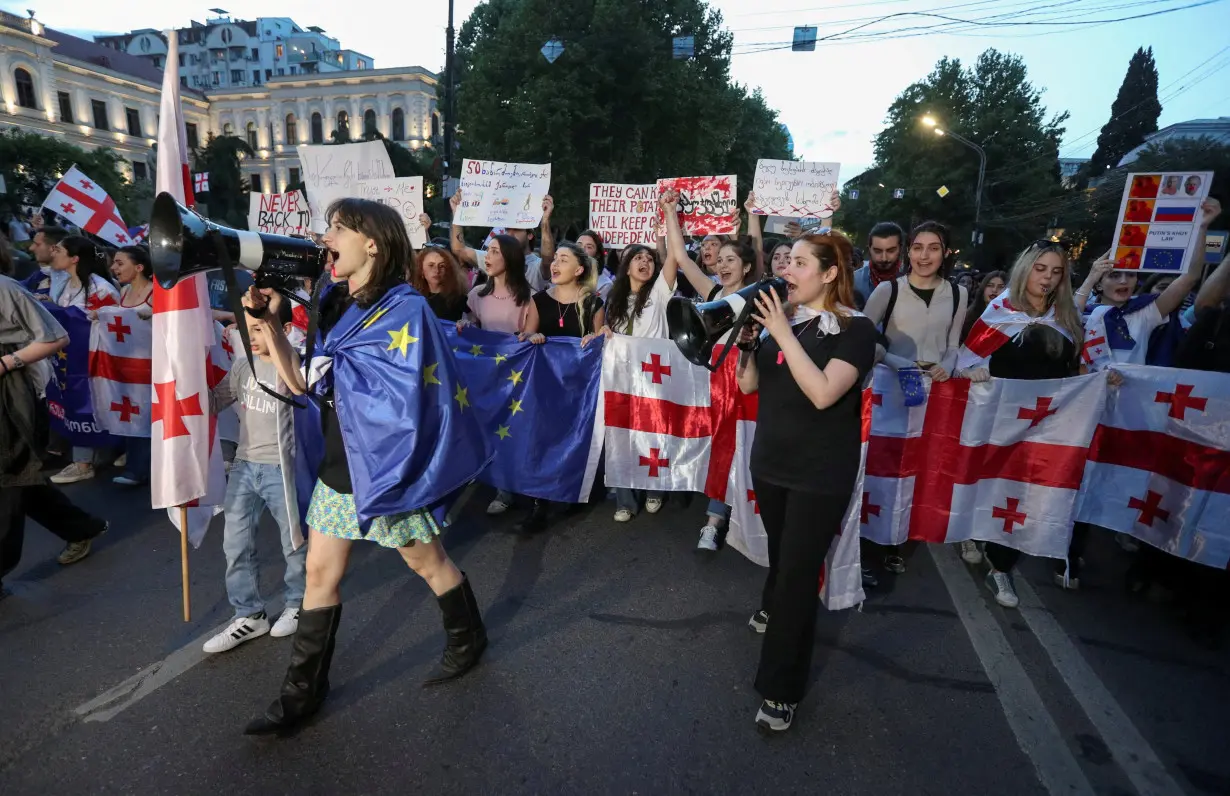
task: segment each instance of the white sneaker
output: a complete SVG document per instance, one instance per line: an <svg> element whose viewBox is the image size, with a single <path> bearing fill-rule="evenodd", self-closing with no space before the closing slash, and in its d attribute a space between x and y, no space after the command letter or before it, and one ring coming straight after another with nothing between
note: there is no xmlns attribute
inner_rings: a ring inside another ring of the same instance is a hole
<svg viewBox="0 0 1230 796"><path fill-rule="evenodd" d="M983 559L982 553L974 540L965 540L960 543L961 559L968 564L975 565L981 563Z"/></svg>
<svg viewBox="0 0 1230 796"><path fill-rule="evenodd" d="M497 515L502 514L509 509L509 505L503 501L498 499L494 499L489 504L486 511L487 515Z"/></svg>
<svg viewBox="0 0 1230 796"><path fill-rule="evenodd" d="M270 625L267 618L261 616L256 618L250 617L241 617L236 619L222 631L210 639L204 644L203 649L206 653L221 653L232 649L245 642L263 635L270 631Z"/></svg>
<svg viewBox="0 0 1230 796"><path fill-rule="evenodd" d="M122 474L118 476L115 476L112 480L113 484L124 486L137 486L141 484L141 481L129 474Z"/></svg>
<svg viewBox="0 0 1230 796"><path fill-rule="evenodd" d="M788 730L792 724L793 716L798 704L792 703L787 703L765 700L757 713L756 722L758 729L765 733L771 734Z"/></svg>
<svg viewBox="0 0 1230 796"><path fill-rule="evenodd" d="M1006 608L1017 608L1019 600L1008 573L991 570L986 577L986 583L993 593L998 604Z"/></svg>
<svg viewBox="0 0 1230 796"><path fill-rule="evenodd" d="M714 526L710 525L706 525L701 530L700 538L696 549L714 552L718 550L716 539L719 530Z"/></svg>
<svg viewBox="0 0 1230 796"><path fill-rule="evenodd" d="M126 453L120 455L113 463L116 468L122 468L126 467L127 461L127 457Z"/></svg>
<svg viewBox="0 0 1230 796"><path fill-rule="evenodd" d="M287 607L273 625L269 635L275 638L280 638L294 635L297 630L300 609Z"/></svg>
<svg viewBox="0 0 1230 796"><path fill-rule="evenodd" d="M58 473L49 479L54 484L69 484L93 478L95 474L94 469L90 464L74 462L64 468Z"/></svg>
<svg viewBox="0 0 1230 796"><path fill-rule="evenodd" d="M645 505L646 512L650 514L655 514L660 511L663 505L663 500L659 498L647 498Z"/></svg>
<svg viewBox="0 0 1230 796"><path fill-rule="evenodd" d="M631 511L627 509L618 509L614 515L614 521L621 523L629 522L634 517Z"/></svg>

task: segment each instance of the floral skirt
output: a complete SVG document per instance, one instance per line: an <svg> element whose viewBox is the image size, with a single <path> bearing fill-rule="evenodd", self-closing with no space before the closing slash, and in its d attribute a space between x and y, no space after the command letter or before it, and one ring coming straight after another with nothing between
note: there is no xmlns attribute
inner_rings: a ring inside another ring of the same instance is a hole
<svg viewBox="0 0 1230 796"><path fill-rule="evenodd" d="M313 491L307 515L307 526L327 535L344 539L373 541L384 547L393 548L404 547L414 542L429 543L441 533L441 528L430 512L423 510L373 518L366 536L360 528L353 494L338 493L318 479Z"/></svg>

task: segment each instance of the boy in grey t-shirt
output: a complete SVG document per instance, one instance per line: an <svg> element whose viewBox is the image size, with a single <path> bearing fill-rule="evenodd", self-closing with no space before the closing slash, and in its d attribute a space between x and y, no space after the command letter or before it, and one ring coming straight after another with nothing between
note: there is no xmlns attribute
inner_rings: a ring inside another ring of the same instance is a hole
<svg viewBox="0 0 1230 796"><path fill-rule="evenodd" d="M214 415L235 403L240 422L238 445L228 480L224 509L225 525L223 548L227 559L226 590L236 615L231 624L204 644L205 653L225 652L244 642L268 633L277 638L295 634L305 586L306 544L295 548L291 512L298 509L288 503L281 463L283 446L293 446L293 421L290 409L260 388L258 381L273 390L285 392L263 342L262 321L245 314L238 322L247 322L255 373L244 354L236 355L228 376L211 391L210 408ZM280 527L285 564L285 610L271 627L260 592L255 540L261 514L267 508ZM292 321L290 302L282 302L278 321L288 328Z"/></svg>

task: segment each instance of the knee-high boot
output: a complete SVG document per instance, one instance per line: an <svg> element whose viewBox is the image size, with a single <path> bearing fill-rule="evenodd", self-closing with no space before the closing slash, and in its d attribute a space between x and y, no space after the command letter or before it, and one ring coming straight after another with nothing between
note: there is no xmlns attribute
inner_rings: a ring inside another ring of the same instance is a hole
<svg viewBox="0 0 1230 796"><path fill-rule="evenodd" d="M443 623L447 636L447 642L440 664L424 683L424 687L440 684L460 677L476 666L487 645L488 641L475 596L468 580L463 573L463 582L437 598L442 614Z"/></svg>
<svg viewBox="0 0 1230 796"><path fill-rule="evenodd" d="M245 729L245 735L259 735L289 732L318 711L329 690L328 674L334 650L336 634L340 621L342 606L338 605L301 611L297 630L293 642L292 659L283 682L280 695L270 706L264 715L250 722Z"/></svg>

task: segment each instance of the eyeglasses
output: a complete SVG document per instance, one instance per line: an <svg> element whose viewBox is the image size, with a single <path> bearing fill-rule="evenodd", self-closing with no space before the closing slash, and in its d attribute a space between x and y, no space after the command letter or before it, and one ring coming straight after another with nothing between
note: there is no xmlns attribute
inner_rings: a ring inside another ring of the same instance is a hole
<svg viewBox="0 0 1230 796"><path fill-rule="evenodd" d="M1031 248L1037 248L1042 249L1053 248L1063 250L1065 253L1068 249L1069 245L1062 242L1056 241L1049 239L1038 239L1031 244Z"/></svg>

